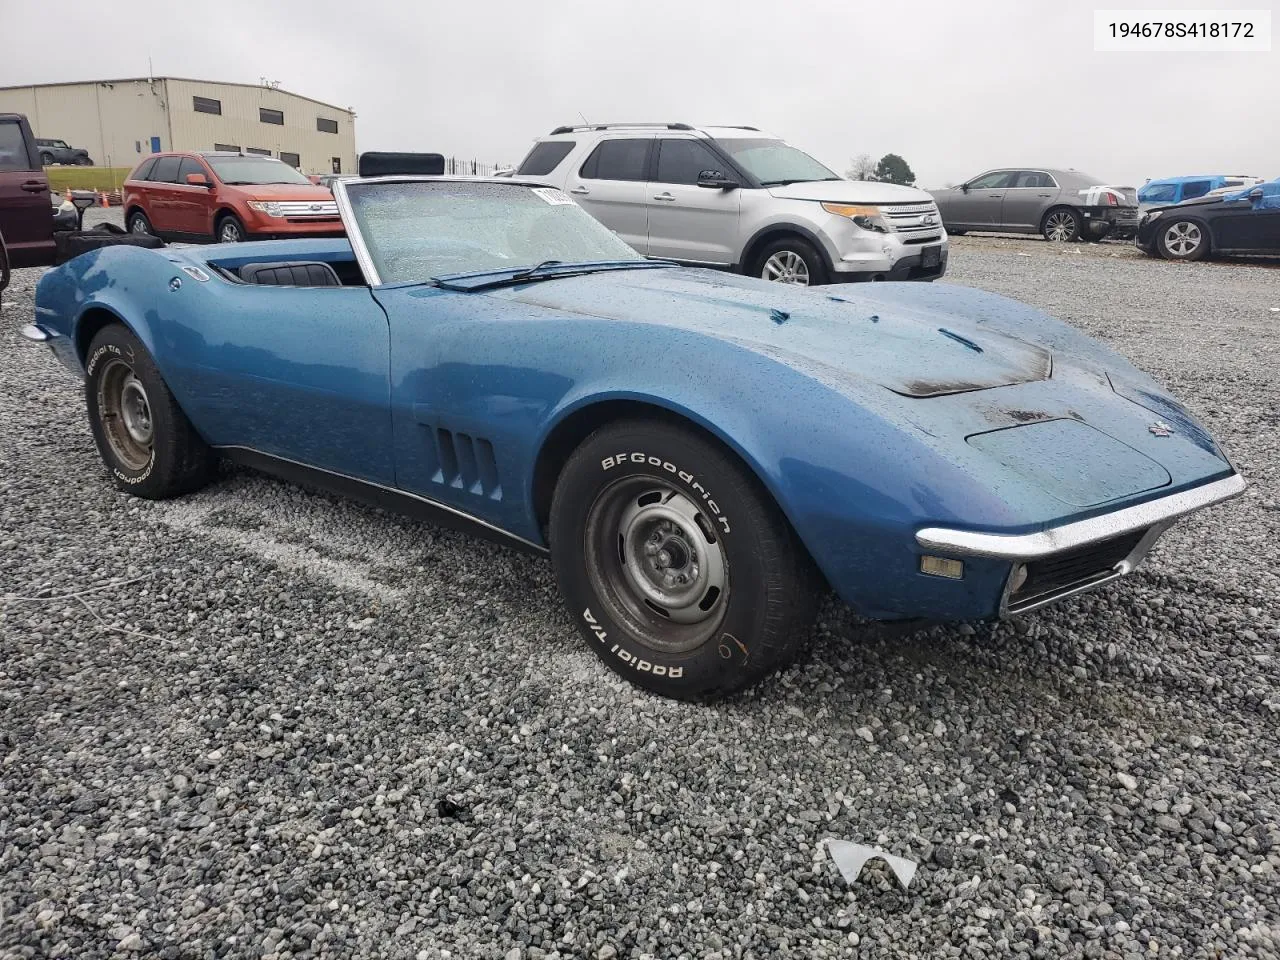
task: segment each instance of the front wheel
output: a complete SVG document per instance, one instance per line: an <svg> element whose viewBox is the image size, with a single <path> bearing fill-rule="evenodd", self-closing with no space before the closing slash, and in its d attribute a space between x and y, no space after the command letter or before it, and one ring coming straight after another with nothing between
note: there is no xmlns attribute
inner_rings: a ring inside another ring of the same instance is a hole
<svg viewBox="0 0 1280 960"><path fill-rule="evenodd" d="M54 165L54 158L52 154L43 151L40 155L40 159L41 165L46 167Z"/></svg>
<svg viewBox="0 0 1280 960"><path fill-rule="evenodd" d="M1057 242L1073 242L1079 238L1081 230L1081 224L1080 217L1071 209L1060 208L1051 211L1045 218L1042 224L1042 233L1046 240Z"/></svg>
<svg viewBox="0 0 1280 960"><path fill-rule="evenodd" d="M812 285L825 284L827 280L826 266L820 254L810 243L798 237L786 237L769 243L756 259L755 274L765 280L800 285Z"/></svg>
<svg viewBox="0 0 1280 960"><path fill-rule="evenodd" d="M244 241L246 237L245 228L239 219L233 215L228 214L218 221L215 233L217 241L221 243L236 243Z"/></svg>
<svg viewBox="0 0 1280 960"><path fill-rule="evenodd" d="M611 424L594 432L569 459L556 486L550 518L551 550L559 584L581 633L608 666L630 681L662 695L687 700L710 700L740 691L789 661L806 641L817 600L819 579L799 539L755 477L718 445L689 428L642 419Z"/></svg>
<svg viewBox="0 0 1280 960"><path fill-rule="evenodd" d="M87 156L85 157L80 157L76 159L75 164L79 166L93 166L94 164L93 160Z"/></svg>
<svg viewBox="0 0 1280 960"><path fill-rule="evenodd" d="M144 345L122 324L111 324L103 328L91 341L86 366L86 398L91 427L98 450L116 486L129 494L149 499L164 499L202 487L211 476L216 459L175 401Z"/></svg>
<svg viewBox="0 0 1280 960"><path fill-rule="evenodd" d="M154 235L154 231L146 215L140 211L134 211L128 216L127 226L130 233L141 235Z"/></svg>
<svg viewBox="0 0 1280 960"><path fill-rule="evenodd" d="M1175 220L1159 227L1157 246L1162 256L1168 259L1178 261L1200 261L1209 253L1209 243L1206 231L1200 224L1190 220Z"/></svg>

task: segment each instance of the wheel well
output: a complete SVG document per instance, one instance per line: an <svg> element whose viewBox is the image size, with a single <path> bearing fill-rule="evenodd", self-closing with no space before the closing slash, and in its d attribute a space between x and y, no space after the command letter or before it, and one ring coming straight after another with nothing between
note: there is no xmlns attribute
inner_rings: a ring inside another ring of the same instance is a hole
<svg viewBox="0 0 1280 960"><path fill-rule="evenodd" d="M126 326L118 315L104 308L92 308L84 313L79 320L75 332L75 344L78 358L83 366L86 360L89 346L95 336L105 327L113 323L119 323Z"/></svg>
<svg viewBox="0 0 1280 960"><path fill-rule="evenodd" d="M821 243L816 243L801 230L786 225L767 229L764 233L751 240L740 259L739 268L745 274L753 272L756 259L765 246L777 240L785 238L796 238L815 248L828 271L832 271L832 265Z"/></svg>
<svg viewBox="0 0 1280 960"><path fill-rule="evenodd" d="M213 220L215 227L223 220L228 217L233 217L242 223L244 222L233 208L225 207L220 207L215 212Z"/></svg>

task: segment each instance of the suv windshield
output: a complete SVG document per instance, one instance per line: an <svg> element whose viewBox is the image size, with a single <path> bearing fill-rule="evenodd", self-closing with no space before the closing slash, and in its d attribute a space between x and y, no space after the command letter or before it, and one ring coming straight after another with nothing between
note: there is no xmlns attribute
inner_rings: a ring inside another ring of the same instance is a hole
<svg viewBox="0 0 1280 960"><path fill-rule="evenodd" d="M365 183L356 181L346 186L357 228L383 284L423 282L436 277L531 267L550 261L577 263L631 261L646 262L643 257L557 189L517 185L449 181Z"/></svg>
<svg viewBox="0 0 1280 960"><path fill-rule="evenodd" d="M279 183L312 185L308 179L296 170L284 163L275 159L254 157L217 157L205 156L205 160L224 184L233 185L277 184Z"/></svg>
<svg viewBox="0 0 1280 960"><path fill-rule="evenodd" d="M716 141L736 162L765 186L774 186L797 182L836 180L843 179L807 154L780 140L763 138L723 138Z"/></svg>

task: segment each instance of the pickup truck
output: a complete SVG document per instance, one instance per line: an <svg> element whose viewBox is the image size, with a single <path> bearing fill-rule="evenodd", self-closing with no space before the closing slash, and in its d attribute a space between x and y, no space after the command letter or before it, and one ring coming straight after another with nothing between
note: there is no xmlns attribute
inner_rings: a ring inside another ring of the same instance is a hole
<svg viewBox="0 0 1280 960"><path fill-rule="evenodd" d="M0 245L7 246L7 262L13 267L51 265L55 260L54 223L50 201L49 182L40 162L40 152L25 115L0 113Z"/></svg>

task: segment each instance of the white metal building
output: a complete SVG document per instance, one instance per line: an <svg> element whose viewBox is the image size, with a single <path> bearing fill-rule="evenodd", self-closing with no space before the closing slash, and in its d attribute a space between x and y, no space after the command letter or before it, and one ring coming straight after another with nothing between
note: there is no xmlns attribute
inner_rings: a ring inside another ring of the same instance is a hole
<svg viewBox="0 0 1280 960"><path fill-rule="evenodd" d="M147 155L158 151L236 149L277 157L307 173L354 172L356 168L355 112L270 86L160 77L0 87L0 112L26 113L37 137L66 140L72 146L86 148L97 166L131 167Z"/></svg>

